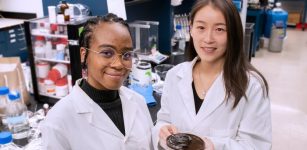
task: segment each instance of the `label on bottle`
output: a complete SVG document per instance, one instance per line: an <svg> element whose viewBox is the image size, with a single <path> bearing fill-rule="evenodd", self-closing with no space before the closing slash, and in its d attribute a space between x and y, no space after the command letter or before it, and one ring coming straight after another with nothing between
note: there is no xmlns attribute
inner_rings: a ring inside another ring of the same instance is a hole
<svg viewBox="0 0 307 150"><path fill-rule="evenodd" d="M7 123L10 124L15 125L13 124L18 124L22 123L26 120L26 116L24 115L19 115L21 116L7 117Z"/></svg>
<svg viewBox="0 0 307 150"><path fill-rule="evenodd" d="M182 50L185 50L185 40L179 40L179 47L178 48Z"/></svg>

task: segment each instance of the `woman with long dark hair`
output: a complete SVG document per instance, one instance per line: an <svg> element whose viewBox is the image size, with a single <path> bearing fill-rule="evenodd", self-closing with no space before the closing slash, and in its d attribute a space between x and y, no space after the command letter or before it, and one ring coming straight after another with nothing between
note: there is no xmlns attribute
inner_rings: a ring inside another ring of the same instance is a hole
<svg viewBox="0 0 307 150"><path fill-rule="evenodd" d="M266 150L271 148L271 123L270 102L268 96L268 86L264 77L248 61L243 49L243 32L242 25L239 14L231 0L200 0L195 3L192 9L190 16L190 39L188 52L191 60L178 65L169 71L166 77L161 103L161 108L158 113L157 117L158 119L153 131L154 146L157 147L157 142L166 143L166 139L169 135L182 132L194 134L204 139L208 148L215 149L243 150L252 149Z"/></svg>

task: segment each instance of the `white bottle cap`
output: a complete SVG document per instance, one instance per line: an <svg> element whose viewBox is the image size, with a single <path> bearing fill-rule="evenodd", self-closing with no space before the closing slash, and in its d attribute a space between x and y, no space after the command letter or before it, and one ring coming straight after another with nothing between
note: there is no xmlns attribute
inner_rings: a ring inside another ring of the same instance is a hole
<svg viewBox="0 0 307 150"><path fill-rule="evenodd" d="M281 2L277 2L276 5L277 7L281 7L282 6Z"/></svg>
<svg viewBox="0 0 307 150"><path fill-rule="evenodd" d="M43 103L43 108L46 109L50 108L49 107L49 106L46 102L44 105Z"/></svg>

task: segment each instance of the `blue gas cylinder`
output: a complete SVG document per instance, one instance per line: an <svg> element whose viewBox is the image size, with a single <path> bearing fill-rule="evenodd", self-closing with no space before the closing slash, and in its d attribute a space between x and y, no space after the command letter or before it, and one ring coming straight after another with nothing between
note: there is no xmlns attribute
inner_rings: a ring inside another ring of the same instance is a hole
<svg viewBox="0 0 307 150"><path fill-rule="evenodd" d="M267 18L265 27L264 36L268 38L270 38L271 34L272 27L273 25L278 28L284 28L284 32L286 36L287 21L288 19L288 12L278 7L271 10L267 11Z"/></svg>

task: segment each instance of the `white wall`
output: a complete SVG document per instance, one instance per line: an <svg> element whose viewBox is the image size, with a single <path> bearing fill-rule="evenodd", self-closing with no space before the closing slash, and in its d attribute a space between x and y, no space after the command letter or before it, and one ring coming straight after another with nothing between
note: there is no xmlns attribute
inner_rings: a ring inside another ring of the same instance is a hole
<svg viewBox="0 0 307 150"><path fill-rule="evenodd" d="M3 11L15 12L28 13L36 13L37 17L43 17L43 9L42 0L0 0L0 10Z"/></svg>

